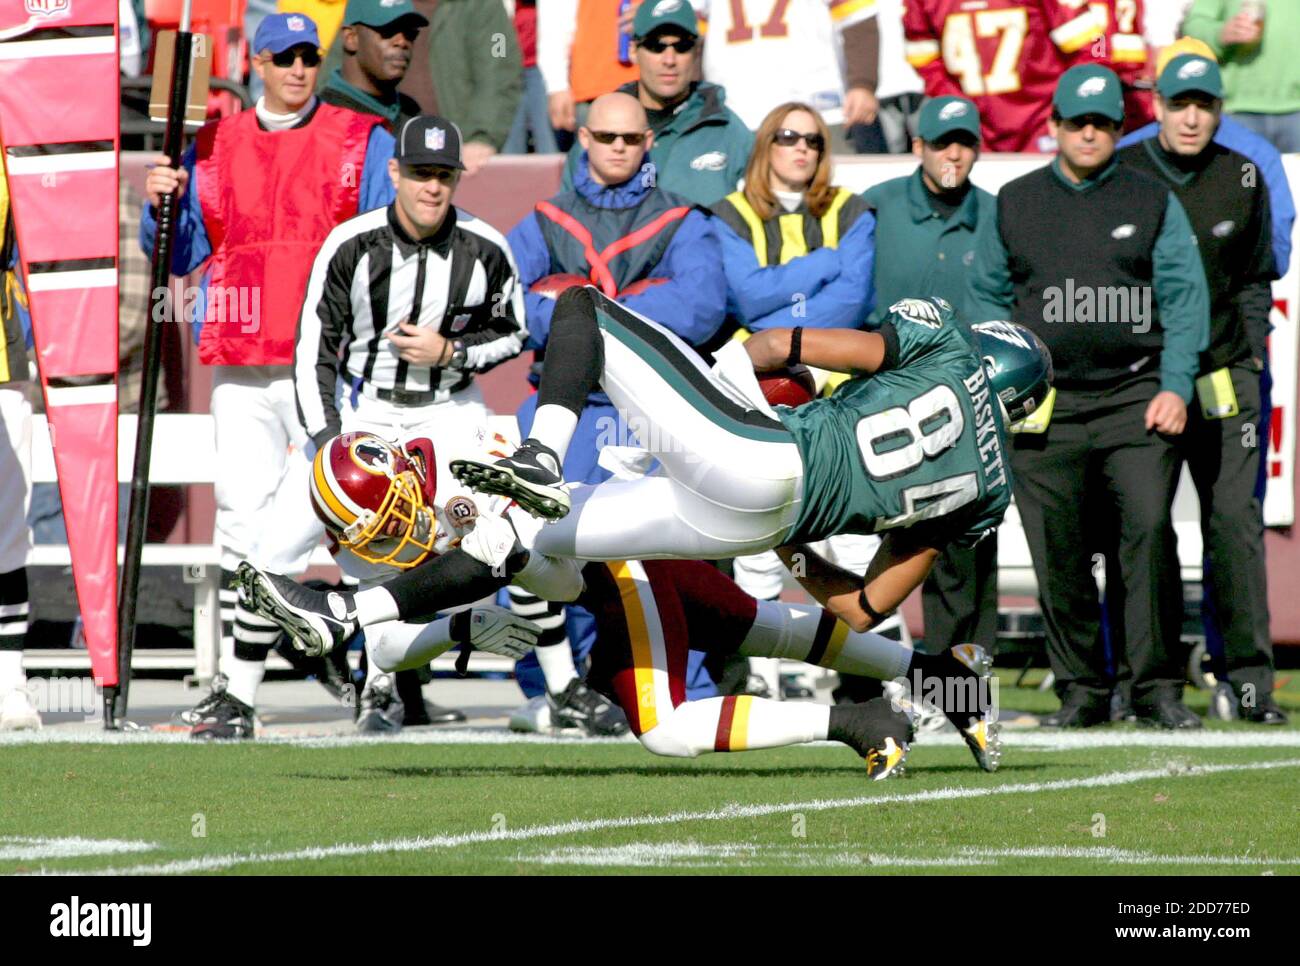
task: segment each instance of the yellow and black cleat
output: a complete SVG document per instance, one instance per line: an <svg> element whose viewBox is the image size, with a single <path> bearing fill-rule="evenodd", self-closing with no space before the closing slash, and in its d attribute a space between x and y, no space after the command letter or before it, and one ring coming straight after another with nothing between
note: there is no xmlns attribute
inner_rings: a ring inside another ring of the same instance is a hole
<svg viewBox="0 0 1300 966"><path fill-rule="evenodd" d="M880 747L870 749L864 757L869 780L878 781L893 776L903 774L909 746L906 742L897 742L891 737L886 737Z"/></svg>

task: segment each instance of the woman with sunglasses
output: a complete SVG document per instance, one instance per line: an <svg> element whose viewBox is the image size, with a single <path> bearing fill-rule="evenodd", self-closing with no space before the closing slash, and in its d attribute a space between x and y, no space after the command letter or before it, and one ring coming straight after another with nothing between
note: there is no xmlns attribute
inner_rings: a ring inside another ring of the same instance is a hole
<svg viewBox="0 0 1300 966"><path fill-rule="evenodd" d="M732 333L755 332L775 327L860 328L873 306L874 219L867 204L855 193L832 185L828 129L820 114L805 105L791 101L770 112L760 126L747 168L743 190L732 193L712 208L726 227L719 227L728 285L728 326ZM780 595L785 571L775 552L737 556L733 573L738 584L750 594L765 599ZM862 573L880 545L877 536L837 535L820 549L839 565ZM906 633L896 615L878 628L886 633Z"/></svg>
<svg viewBox="0 0 1300 966"><path fill-rule="evenodd" d="M860 327L872 307L873 217L867 204L854 192L832 185L828 128L818 113L807 105L792 102L776 107L761 123L746 171L744 188L727 196L712 209L726 228L719 228L728 287L728 313L733 327L752 331L796 325L812 328Z"/></svg>

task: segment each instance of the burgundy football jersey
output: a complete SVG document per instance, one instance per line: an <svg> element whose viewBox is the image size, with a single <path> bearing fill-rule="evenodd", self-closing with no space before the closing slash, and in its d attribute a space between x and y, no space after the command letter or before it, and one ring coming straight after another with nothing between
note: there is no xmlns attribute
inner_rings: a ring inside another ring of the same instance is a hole
<svg viewBox="0 0 1300 966"><path fill-rule="evenodd" d="M1062 72L1079 62L1107 61L1103 39L1107 20L1106 3L1090 3L1086 0L903 0L907 59L924 79L927 95L962 94L972 99L980 109L984 150L1011 152L1049 152L1056 149L1047 129L1053 91Z"/></svg>

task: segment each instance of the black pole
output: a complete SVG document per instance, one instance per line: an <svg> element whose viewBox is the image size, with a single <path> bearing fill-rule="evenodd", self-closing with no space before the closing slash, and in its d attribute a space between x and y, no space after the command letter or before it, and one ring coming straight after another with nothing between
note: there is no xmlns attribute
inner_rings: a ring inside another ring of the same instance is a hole
<svg viewBox="0 0 1300 966"><path fill-rule="evenodd" d="M104 689L105 730L119 730L126 718L131 664L136 632L136 606L148 507L151 451L156 409L163 326L171 320L168 291L177 197L171 194L162 197L158 206L156 240L151 262L151 276L136 442L131 485L126 542L118 603L118 686ZM177 31L170 83L170 95L163 150L174 168L179 168L188 98L192 35L187 29Z"/></svg>

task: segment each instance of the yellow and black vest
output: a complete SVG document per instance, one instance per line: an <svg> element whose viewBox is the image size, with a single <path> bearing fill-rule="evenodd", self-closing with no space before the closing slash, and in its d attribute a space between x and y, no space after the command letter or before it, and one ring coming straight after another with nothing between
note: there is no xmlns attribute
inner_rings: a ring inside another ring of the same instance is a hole
<svg viewBox="0 0 1300 966"><path fill-rule="evenodd" d="M3 231L3 238L0 242L0 329L0 385L15 381L28 380L28 358L25 335L18 307L26 308L26 297L19 282L19 266L9 267L14 255L15 238L6 179L0 167L0 225Z"/></svg>
<svg viewBox="0 0 1300 966"><path fill-rule="evenodd" d="M712 207L713 213L743 238L751 239L760 266L782 265L822 247L837 248L840 239L870 207L861 196L844 188L837 188L833 202L820 218L811 217L804 205L792 213L782 212L764 222L747 200L742 191L733 192Z"/></svg>

